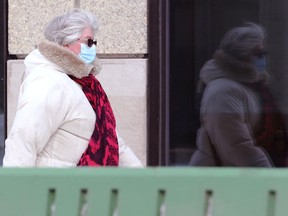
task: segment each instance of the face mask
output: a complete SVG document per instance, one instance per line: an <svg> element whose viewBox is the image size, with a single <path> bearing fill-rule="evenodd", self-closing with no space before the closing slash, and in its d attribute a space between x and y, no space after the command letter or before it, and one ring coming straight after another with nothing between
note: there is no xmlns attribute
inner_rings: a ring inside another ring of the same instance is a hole
<svg viewBox="0 0 288 216"><path fill-rule="evenodd" d="M266 69L266 58L264 55L261 57L254 56L252 59L252 62L253 64L257 69L260 74L261 74L265 73Z"/></svg>
<svg viewBox="0 0 288 216"><path fill-rule="evenodd" d="M95 59L96 55L96 46L94 45L91 46L93 47L89 47L85 44L82 44L81 42L81 50L78 56L87 64L91 64Z"/></svg>

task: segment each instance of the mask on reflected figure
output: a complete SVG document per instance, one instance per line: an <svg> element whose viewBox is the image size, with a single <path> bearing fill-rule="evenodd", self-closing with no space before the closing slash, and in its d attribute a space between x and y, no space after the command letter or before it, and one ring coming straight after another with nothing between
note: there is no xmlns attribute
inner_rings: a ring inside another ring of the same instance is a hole
<svg viewBox="0 0 288 216"><path fill-rule="evenodd" d="M255 66L260 74L264 74L266 70L266 64L267 64L266 60L266 56L263 55L262 57L253 56L252 58L252 62L254 66Z"/></svg>

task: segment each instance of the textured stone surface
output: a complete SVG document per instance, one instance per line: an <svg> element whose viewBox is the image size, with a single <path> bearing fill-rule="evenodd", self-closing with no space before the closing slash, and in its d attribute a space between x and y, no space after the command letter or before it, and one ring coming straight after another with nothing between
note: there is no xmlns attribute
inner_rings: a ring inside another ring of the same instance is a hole
<svg viewBox="0 0 288 216"><path fill-rule="evenodd" d="M99 19L100 25L98 33L97 38L99 42L99 47L98 51L101 53L147 53L147 0L81 0L80 7L84 9L90 10L96 14Z"/></svg>
<svg viewBox="0 0 288 216"><path fill-rule="evenodd" d="M97 77L101 83L107 94L111 103L117 122L117 129L120 136L124 139L126 143L134 152L145 165L146 163L146 88L147 84L146 80L147 74L147 60L141 59L102 59L102 71ZM7 132L9 133L15 115L17 104L19 88L20 86L22 75L25 69L23 62L23 60L8 60L7 81Z"/></svg>
<svg viewBox="0 0 288 216"><path fill-rule="evenodd" d="M66 11L71 10L74 6L74 0L59 0L55 1L41 0L27 0L23 1L17 0L8 0L8 12L8 48L10 54L28 54L31 50L35 48L39 41L44 38L43 33L43 29L47 22L57 15L65 12Z"/></svg>
<svg viewBox="0 0 288 216"><path fill-rule="evenodd" d="M42 0L27 0L23 1L17 0L9 0L9 17L8 30L9 34L8 38L10 54L28 54L43 37L43 28L47 22L57 15L70 10L76 6L80 6L80 8L92 11L99 18L100 27L97 36L98 43L97 52L105 54L112 54L141 53L139 54L147 53L147 0L141 0L61 0L54 1Z"/></svg>

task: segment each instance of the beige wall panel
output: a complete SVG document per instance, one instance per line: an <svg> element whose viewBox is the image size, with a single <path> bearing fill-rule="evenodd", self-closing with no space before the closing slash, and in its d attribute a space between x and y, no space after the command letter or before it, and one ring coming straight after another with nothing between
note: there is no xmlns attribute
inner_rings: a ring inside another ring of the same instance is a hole
<svg viewBox="0 0 288 216"><path fill-rule="evenodd" d="M143 59L101 59L102 65L102 72L97 76L108 96L117 121L117 129L120 136L124 139L126 143L135 153L144 164L146 164L146 88L147 66L147 60ZM7 70L7 133L9 133L15 114L17 106L19 88L21 83L21 79L25 68L22 60L9 60Z"/></svg>
<svg viewBox="0 0 288 216"><path fill-rule="evenodd" d="M119 135L123 138L125 142L133 151L142 162L145 166L146 162L146 103L146 97L133 97L113 96L109 95L109 99L114 112L115 117L117 122L117 130Z"/></svg>
<svg viewBox="0 0 288 216"><path fill-rule="evenodd" d="M43 28L45 24L49 21L55 16L73 8L74 8L74 0L58 0L54 1L46 0L9 0L8 3L8 48L10 54L27 54L34 49L36 44L38 44L39 40L44 39L43 32Z"/></svg>
<svg viewBox="0 0 288 216"><path fill-rule="evenodd" d="M17 109L17 105L19 93L19 90L21 83L22 76L24 73L25 68L22 60L9 60L7 66L7 116L7 134L8 134L12 125L13 119L15 118L15 114Z"/></svg>
<svg viewBox="0 0 288 216"><path fill-rule="evenodd" d="M90 10L95 13L98 18L100 23L100 27L98 33L97 38L99 42L98 48L98 52L101 53L147 53L147 0L80 0L80 7L86 10Z"/></svg>
<svg viewBox="0 0 288 216"><path fill-rule="evenodd" d="M118 134L124 139L126 143L135 153L144 164L146 164L146 120L147 112L146 107L147 71L147 60L143 59L102 59L102 70L98 76L98 78L109 97L117 122Z"/></svg>

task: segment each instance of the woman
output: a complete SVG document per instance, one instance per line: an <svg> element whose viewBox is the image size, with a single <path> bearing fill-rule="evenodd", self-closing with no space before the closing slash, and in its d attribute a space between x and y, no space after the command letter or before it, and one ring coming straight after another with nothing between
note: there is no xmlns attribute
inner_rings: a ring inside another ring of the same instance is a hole
<svg viewBox="0 0 288 216"><path fill-rule="evenodd" d="M241 26L236 27L227 32L220 43L220 49L215 52L213 59L208 61L203 67L200 72L200 78L206 85L201 104L201 127L198 132L197 141L197 149L191 159L190 164L196 166L227 166L260 167L286 166L287 150L284 122L266 86L269 76L266 70L265 33L264 28L254 23L247 23Z"/></svg>
<svg viewBox="0 0 288 216"><path fill-rule="evenodd" d="M97 42L94 37L98 27L98 22L94 15L89 12L76 9L72 12L56 17L47 25L44 33L47 40L40 43L37 48L26 57L24 62L26 67L24 79L20 89L17 112L10 132L5 142L5 153L2 166L37 167L63 167L88 166L143 166L127 145L122 141L118 145L118 136L116 130L116 124L112 109L105 93L95 76L100 70L96 55L96 46ZM119 150L121 155L119 163Z"/></svg>

